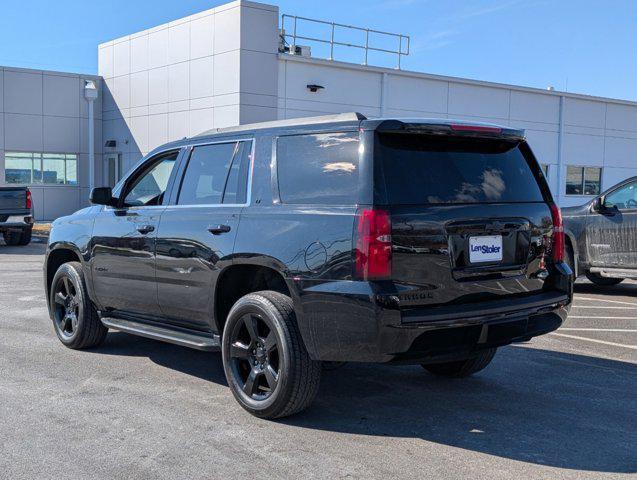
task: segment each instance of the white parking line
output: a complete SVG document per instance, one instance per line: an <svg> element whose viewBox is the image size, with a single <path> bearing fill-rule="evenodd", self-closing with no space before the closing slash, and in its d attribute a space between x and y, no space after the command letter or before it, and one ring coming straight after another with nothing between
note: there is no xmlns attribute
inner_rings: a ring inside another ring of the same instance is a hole
<svg viewBox="0 0 637 480"><path fill-rule="evenodd" d="M620 310L637 310L637 306L633 307L621 306L599 306L597 305L593 306L573 305L573 308L586 309L602 309L609 310L613 309Z"/></svg>
<svg viewBox="0 0 637 480"><path fill-rule="evenodd" d="M616 329L608 328L609 329L602 328L577 328L563 327L558 330L563 331L581 331L604 332L620 332L637 333L637 329Z"/></svg>
<svg viewBox="0 0 637 480"><path fill-rule="evenodd" d="M611 342L583 337L572 335L556 333L551 333L551 335L567 338L585 341L602 344L611 346L615 346L635 350L637 350L637 346L633 345L628 345Z"/></svg>
<svg viewBox="0 0 637 480"><path fill-rule="evenodd" d="M579 316L569 315L568 318L572 319L576 319L607 320L637 320L637 317L632 317L610 316L604 316L600 317L596 316Z"/></svg>
<svg viewBox="0 0 637 480"><path fill-rule="evenodd" d="M621 301L604 299L600 298L593 298L587 297L575 296L576 301L577 300L594 301L598 301L612 303L618 304L627 305L637 306L637 303Z"/></svg>

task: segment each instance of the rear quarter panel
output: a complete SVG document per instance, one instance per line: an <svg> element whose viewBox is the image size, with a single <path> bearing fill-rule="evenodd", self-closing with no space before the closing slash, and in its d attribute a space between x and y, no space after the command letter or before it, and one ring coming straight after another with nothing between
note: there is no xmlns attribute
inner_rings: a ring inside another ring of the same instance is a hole
<svg viewBox="0 0 637 480"><path fill-rule="evenodd" d="M240 221L235 247L234 264L262 265L274 269L283 275L291 295L300 332L312 358L319 358L318 345L325 343L317 341L317 335L337 336L339 329L347 329L349 324L358 320L349 314L344 296L332 290L339 284L347 286L360 282L338 281L351 279L352 273L353 243L352 236L356 207L327 207L323 208L282 205L260 207L249 207L245 209ZM321 285L330 286L330 293L321 292ZM373 315L369 315L366 321L373 321ZM332 322L328 326L323 322Z"/></svg>
<svg viewBox="0 0 637 480"><path fill-rule="evenodd" d="M284 205L246 207L243 211L235 245L235 263L246 263L267 266L281 272L288 281L300 280L318 282L351 278L352 268L352 236L356 207L309 207Z"/></svg>

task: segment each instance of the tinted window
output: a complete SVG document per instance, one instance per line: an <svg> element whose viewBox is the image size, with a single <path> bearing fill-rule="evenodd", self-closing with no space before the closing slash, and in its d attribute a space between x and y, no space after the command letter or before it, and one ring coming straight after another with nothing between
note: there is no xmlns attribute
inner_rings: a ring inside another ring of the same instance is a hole
<svg viewBox="0 0 637 480"><path fill-rule="evenodd" d="M450 137L436 137L412 134L378 134L377 139L377 156L383 172L389 201L394 204L448 204L504 202L539 202L543 200L540 188L526 159L516 144L499 140Z"/></svg>
<svg viewBox="0 0 637 480"><path fill-rule="evenodd" d="M250 142L234 142L196 147L192 151L186 170L179 195L178 204L183 205L205 205L227 203L245 203L245 196L249 158Z"/></svg>
<svg viewBox="0 0 637 480"><path fill-rule="evenodd" d="M178 152L174 152L155 161L133 184L126 195L124 203L129 206L158 205L162 203L164 194L167 188L168 182L178 154Z"/></svg>
<svg viewBox="0 0 637 480"><path fill-rule="evenodd" d="M359 136L357 132L330 133L280 137L277 141L277 170L280 194L283 203L298 204L321 204L344 205L356 204L358 196L359 154Z"/></svg>
<svg viewBox="0 0 637 480"><path fill-rule="evenodd" d="M237 150L233 161L230 170L223 199L223 204L245 204L247 197L247 189L249 169L251 157L252 142L239 142Z"/></svg>

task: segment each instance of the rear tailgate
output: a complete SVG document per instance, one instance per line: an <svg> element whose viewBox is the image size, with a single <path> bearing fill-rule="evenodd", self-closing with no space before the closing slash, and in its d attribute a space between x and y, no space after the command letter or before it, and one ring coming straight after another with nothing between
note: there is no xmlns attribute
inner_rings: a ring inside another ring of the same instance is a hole
<svg viewBox="0 0 637 480"><path fill-rule="evenodd" d="M29 212L26 206L27 201L26 196L27 187L0 187L0 215L6 215L25 214Z"/></svg>
<svg viewBox="0 0 637 480"><path fill-rule="evenodd" d="M392 222L392 280L401 287L400 303L408 322L409 308L426 309L427 317L444 319L455 316L469 316L511 306L514 299L520 306L563 296L563 292L554 292L545 264L545 246L552 233L551 200L534 158L521 139L404 133L377 133L375 156L379 167L376 171Z"/></svg>

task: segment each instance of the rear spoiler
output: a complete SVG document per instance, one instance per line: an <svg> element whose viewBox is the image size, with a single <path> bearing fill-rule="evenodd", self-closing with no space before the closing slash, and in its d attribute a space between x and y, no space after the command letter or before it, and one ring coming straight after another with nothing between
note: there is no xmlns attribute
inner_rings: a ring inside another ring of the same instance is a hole
<svg viewBox="0 0 637 480"><path fill-rule="evenodd" d="M477 124L457 122L443 123L417 123L405 122L397 120L389 120L381 122L376 128L375 131L414 134L441 135L450 135L466 137L495 138L519 141L525 140L525 131L520 129L515 129L487 124Z"/></svg>

